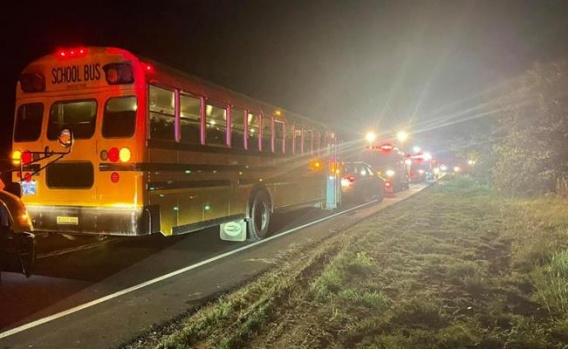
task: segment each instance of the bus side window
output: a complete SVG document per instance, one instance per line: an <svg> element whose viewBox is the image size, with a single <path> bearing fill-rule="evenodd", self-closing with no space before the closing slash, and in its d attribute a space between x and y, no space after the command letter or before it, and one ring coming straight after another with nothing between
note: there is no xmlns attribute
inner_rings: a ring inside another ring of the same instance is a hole
<svg viewBox="0 0 568 349"><path fill-rule="evenodd" d="M314 131L314 138L313 142L314 146L314 154L315 156L319 156L320 154L320 138L321 140L320 132L316 131Z"/></svg>
<svg viewBox="0 0 568 349"><path fill-rule="evenodd" d="M272 117L268 115L263 115L261 125L262 123L262 152L266 152L270 153L273 152L272 141Z"/></svg>
<svg viewBox="0 0 568 349"><path fill-rule="evenodd" d="M300 154L303 152L302 141L302 130L301 126L297 125L295 125L294 132L295 133L294 140L294 153L296 154Z"/></svg>
<svg viewBox="0 0 568 349"><path fill-rule="evenodd" d="M211 104L206 104L206 115L205 119L206 123L206 144L211 145L227 145L227 112L226 108L217 107Z"/></svg>
<svg viewBox="0 0 568 349"><path fill-rule="evenodd" d="M201 129L201 118L200 114L201 106L201 99L182 94L180 94L180 121L181 139L181 143L188 144L201 144L200 127Z"/></svg>
<svg viewBox="0 0 568 349"><path fill-rule="evenodd" d="M174 91L150 85L149 95L150 137L152 138L175 141L175 104Z"/></svg>
<svg viewBox="0 0 568 349"><path fill-rule="evenodd" d="M286 154L293 154L293 144L294 130L291 124L289 127L285 127L285 150Z"/></svg>
<svg viewBox="0 0 568 349"><path fill-rule="evenodd" d="M256 114L248 113L248 131L247 150L259 150L260 123L260 117Z"/></svg>
<svg viewBox="0 0 568 349"><path fill-rule="evenodd" d="M245 120L244 116L245 114L244 110L236 108L231 107L231 147L238 149L245 149L245 144L244 140L245 136L245 123L244 125Z"/></svg>
<svg viewBox="0 0 568 349"><path fill-rule="evenodd" d="M312 143L312 131L310 130L305 130L304 133L304 153L311 154L309 155L313 154L312 151L313 150Z"/></svg>
<svg viewBox="0 0 568 349"><path fill-rule="evenodd" d="M284 145L285 129L285 125L282 121L274 121L275 140L274 149L276 153L284 153Z"/></svg>

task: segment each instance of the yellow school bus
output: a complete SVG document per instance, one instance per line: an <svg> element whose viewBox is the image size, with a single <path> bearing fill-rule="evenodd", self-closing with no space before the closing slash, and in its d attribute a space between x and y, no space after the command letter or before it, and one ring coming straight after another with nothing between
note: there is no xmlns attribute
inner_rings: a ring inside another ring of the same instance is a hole
<svg viewBox="0 0 568 349"><path fill-rule="evenodd" d="M272 212L308 206L334 207L337 187L326 165L336 148L336 137L325 125L183 73L119 48L107 47L82 47L60 50L31 62L23 71L17 84L15 117L12 148L14 162L22 162L22 178L13 178L22 183L23 197L37 232L134 236L156 233L171 235L186 233L217 225L221 227L221 238L228 240L264 239ZM47 167L44 171L36 171L34 162L22 157L28 149L55 148L60 129L70 129L74 139L72 152L64 159Z"/></svg>

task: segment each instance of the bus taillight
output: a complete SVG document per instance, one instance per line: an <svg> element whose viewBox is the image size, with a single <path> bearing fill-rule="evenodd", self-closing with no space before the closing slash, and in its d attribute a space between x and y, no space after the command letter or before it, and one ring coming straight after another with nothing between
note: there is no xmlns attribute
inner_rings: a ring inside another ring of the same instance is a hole
<svg viewBox="0 0 568 349"><path fill-rule="evenodd" d="M33 160L32 153L26 150L21 155L21 162L25 165L30 164Z"/></svg>
<svg viewBox="0 0 568 349"><path fill-rule="evenodd" d="M118 162L119 158L119 152L118 148L114 147L108 151L108 160L112 162Z"/></svg>
<svg viewBox="0 0 568 349"><path fill-rule="evenodd" d="M119 153L119 157L120 161L125 163L126 162L130 161L131 157L131 151L127 148L121 148Z"/></svg>
<svg viewBox="0 0 568 349"><path fill-rule="evenodd" d="M112 172L111 175L111 181L112 183L116 183L119 182L120 178L119 174L116 172Z"/></svg>
<svg viewBox="0 0 568 349"><path fill-rule="evenodd" d="M113 147L107 152L103 150L101 153L101 158L103 161L107 159L112 162L117 162L119 161L124 163L130 161L131 157L131 152L129 148L121 148L120 151L117 147Z"/></svg>

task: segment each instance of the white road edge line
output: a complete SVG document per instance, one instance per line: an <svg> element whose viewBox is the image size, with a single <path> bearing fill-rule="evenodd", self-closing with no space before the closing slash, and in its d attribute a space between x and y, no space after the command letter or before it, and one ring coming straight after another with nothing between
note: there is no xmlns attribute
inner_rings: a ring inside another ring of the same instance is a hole
<svg viewBox="0 0 568 349"><path fill-rule="evenodd" d="M321 218L317 220L291 229L265 239L242 247L222 254L194 264L153 279L128 288L69 309L61 312L29 323L4 332L0 333L0 339L19 333L74 313L91 307L154 284L191 270L195 269L204 265L240 252L286 235L296 231L322 222L365 206L375 203L376 199L364 204L356 206L340 212Z"/></svg>

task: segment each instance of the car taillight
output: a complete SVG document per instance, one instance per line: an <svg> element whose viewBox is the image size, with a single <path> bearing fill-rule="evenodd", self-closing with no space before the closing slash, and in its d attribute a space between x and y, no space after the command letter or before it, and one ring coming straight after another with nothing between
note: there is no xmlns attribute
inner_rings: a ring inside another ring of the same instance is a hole
<svg viewBox="0 0 568 349"><path fill-rule="evenodd" d="M355 179L353 176L348 176L341 179L341 183L342 187L348 187L352 185L354 183Z"/></svg>

